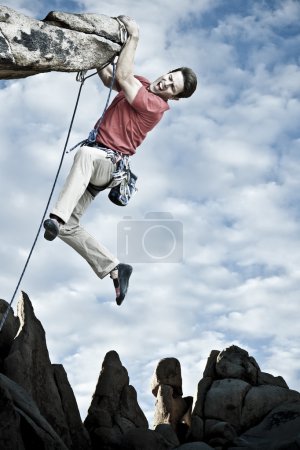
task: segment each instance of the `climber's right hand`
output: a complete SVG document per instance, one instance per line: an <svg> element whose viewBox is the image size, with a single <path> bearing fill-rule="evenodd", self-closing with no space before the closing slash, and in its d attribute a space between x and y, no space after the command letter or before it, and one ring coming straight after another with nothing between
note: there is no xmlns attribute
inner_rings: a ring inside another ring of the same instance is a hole
<svg viewBox="0 0 300 450"><path fill-rule="evenodd" d="M128 35L136 37L139 37L139 28L135 20L134 19L124 15L119 15L118 18L124 25L127 31Z"/></svg>

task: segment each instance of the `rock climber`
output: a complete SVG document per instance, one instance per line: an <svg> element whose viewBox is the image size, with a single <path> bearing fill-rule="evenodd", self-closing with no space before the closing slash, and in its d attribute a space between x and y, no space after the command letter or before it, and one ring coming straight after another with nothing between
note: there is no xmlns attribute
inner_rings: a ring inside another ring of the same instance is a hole
<svg viewBox="0 0 300 450"><path fill-rule="evenodd" d="M100 279L108 275L112 278L115 287L117 304L121 305L127 293L129 281L132 271L132 266L122 263L102 245L98 242L80 226L80 218L92 201L95 195L87 186L111 187L112 174L116 171L116 163L126 155L133 155L148 133L160 120L165 112L169 109L168 101L191 96L196 89L197 81L196 75L191 69L184 67L173 70L150 83L146 78L134 75L133 70L135 54L139 39L139 29L135 20L126 16L117 17L124 25L127 31L127 40L118 58L113 87L118 93L105 113L94 144L82 145L76 153L72 167L58 198L57 202L48 219L44 223L45 232L44 238L51 241L58 236L80 254L90 265ZM105 86L110 87L113 79L112 74L112 65L98 71L99 76Z"/></svg>

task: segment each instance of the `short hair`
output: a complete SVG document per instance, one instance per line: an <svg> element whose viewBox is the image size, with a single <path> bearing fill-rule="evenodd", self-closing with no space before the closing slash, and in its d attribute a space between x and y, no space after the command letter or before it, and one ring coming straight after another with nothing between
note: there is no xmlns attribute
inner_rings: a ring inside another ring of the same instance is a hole
<svg viewBox="0 0 300 450"><path fill-rule="evenodd" d="M168 72L171 73L181 71L183 76L184 83L184 87L183 91L176 95L176 98L187 98L189 97L193 94L196 89L197 85L197 77L193 70L187 67L181 67Z"/></svg>

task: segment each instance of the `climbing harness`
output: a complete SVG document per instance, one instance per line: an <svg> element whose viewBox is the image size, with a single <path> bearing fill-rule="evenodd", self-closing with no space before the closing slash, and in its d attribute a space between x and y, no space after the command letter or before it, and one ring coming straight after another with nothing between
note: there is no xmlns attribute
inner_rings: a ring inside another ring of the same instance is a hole
<svg viewBox="0 0 300 450"><path fill-rule="evenodd" d="M65 153L69 153L73 148L67 152L66 150L68 145L69 139L73 125L78 106L79 101L82 89L85 81L89 78L97 74L97 72L92 73L91 75L85 76L87 71L81 71L77 73L76 79L80 84L80 85L73 113L68 131L66 140L52 188L45 208L43 216L30 251L19 279L13 294L11 300L4 313L2 319L0 323L0 333L4 325L17 292L21 283L30 260L44 222L54 191L62 165L64 159ZM120 52L127 41L127 33L126 29L121 21L117 18L115 18L119 24L120 40L122 46ZM106 103L105 108L100 119L102 121L105 112L108 105L109 100L113 86L114 80L114 74L113 78L108 96L108 99ZM113 59L104 64L99 70L102 70L108 65L112 63L113 65L113 72L115 72L114 60L115 58L114 56ZM73 147L76 148L80 143ZM91 134L95 130L92 130Z"/></svg>
<svg viewBox="0 0 300 450"><path fill-rule="evenodd" d="M108 196L110 200L114 203L119 206L126 206L129 202L132 197L137 191L136 185L137 177L128 167L125 177L121 181L118 185L112 188Z"/></svg>

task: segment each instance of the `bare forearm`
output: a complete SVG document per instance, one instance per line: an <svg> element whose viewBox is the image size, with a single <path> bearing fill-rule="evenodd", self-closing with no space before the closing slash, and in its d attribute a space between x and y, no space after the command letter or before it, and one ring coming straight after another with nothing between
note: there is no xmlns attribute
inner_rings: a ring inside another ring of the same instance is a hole
<svg viewBox="0 0 300 450"><path fill-rule="evenodd" d="M127 16L118 16L118 18L124 25L127 31L128 37L124 46L119 56L116 69L116 82L118 86L124 93L126 100L131 104L134 100L135 96L142 85L140 81L134 76L134 60L135 54L139 39L139 30L138 26L134 20Z"/></svg>
<svg viewBox="0 0 300 450"><path fill-rule="evenodd" d="M107 66L103 69L97 69L98 74L100 78L105 86L109 86L111 78L112 78L112 68L109 64L109 66Z"/></svg>
<svg viewBox="0 0 300 450"><path fill-rule="evenodd" d="M126 43L118 59L116 71L116 79L121 83L129 77L133 75L134 63L134 59L139 39L138 33L134 35L129 35Z"/></svg>
<svg viewBox="0 0 300 450"><path fill-rule="evenodd" d="M120 54L118 59L116 73L116 77L119 83L122 84L122 82L128 80L129 77L133 77L134 59L139 39L139 29L137 23L131 18L127 16L119 16L118 18L124 25L127 31L128 37L126 42Z"/></svg>
<svg viewBox="0 0 300 450"><path fill-rule="evenodd" d="M114 82L113 86L112 87L113 73L113 68L111 64L103 69L98 69L97 71L100 78L104 85L105 86L108 88L112 88L113 90L118 91L119 89L115 79Z"/></svg>

